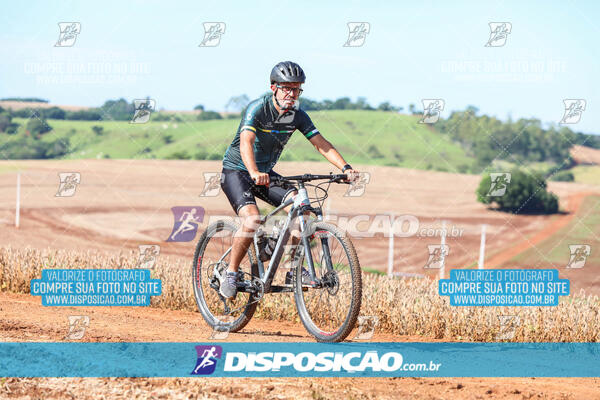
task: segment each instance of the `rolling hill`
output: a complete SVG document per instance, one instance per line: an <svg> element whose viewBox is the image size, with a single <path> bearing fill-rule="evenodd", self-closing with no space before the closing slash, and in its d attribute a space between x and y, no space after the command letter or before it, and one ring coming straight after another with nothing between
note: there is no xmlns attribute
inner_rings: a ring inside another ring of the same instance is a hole
<svg viewBox="0 0 600 400"><path fill-rule="evenodd" d="M352 110L310 111L311 118L325 137L334 144L349 162L457 172L468 172L471 164L471 159L460 145L433 131L428 125L418 124L418 117L391 112ZM160 159L197 159L220 160L234 136L239 123L238 119L199 121L183 118L180 122L164 121L151 121L145 124L132 124L120 121L87 121L53 120L47 121L53 130L43 136L42 140L52 141L58 138L70 138L71 152L64 158L69 159L94 158L135 159L155 158ZM284 150L281 161L325 161L309 142L297 131ZM25 132L26 119L14 118L14 122L21 124L18 134L6 139L14 140ZM92 130L93 126L103 127L99 135Z"/></svg>

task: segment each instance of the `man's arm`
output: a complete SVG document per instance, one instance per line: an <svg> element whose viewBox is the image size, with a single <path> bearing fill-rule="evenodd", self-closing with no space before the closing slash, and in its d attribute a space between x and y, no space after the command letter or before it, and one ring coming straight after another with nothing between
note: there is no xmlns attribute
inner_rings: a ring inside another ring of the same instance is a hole
<svg viewBox="0 0 600 400"><path fill-rule="evenodd" d="M321 134L317 134L309 139L309 140L319 152L321 154L329 161L334 165L341 170L344 166L348 164L341 155L329 141L324 138ZM348 181L352 182L359 178L359 172L351 168L344 171L348 176Z"/></svg>
<svg viewBox="0 0 600 400"><path fill-rule="evenodd" d="M329 141L324 138L321 134L318 134L309 139L309 140L319 152L321 154L329 161L334 165L341 170L347 163L341 155Z"/></svg>
<svg viewBox="0 0 600 400"><path fill-rule="evenodd" d="M250 130L246 129L240 133L240 153L243 161L250 175L257 185L269 185L269 175L266 173L260 173L256 164L253 146L256 138L256 134Z"/></svg>

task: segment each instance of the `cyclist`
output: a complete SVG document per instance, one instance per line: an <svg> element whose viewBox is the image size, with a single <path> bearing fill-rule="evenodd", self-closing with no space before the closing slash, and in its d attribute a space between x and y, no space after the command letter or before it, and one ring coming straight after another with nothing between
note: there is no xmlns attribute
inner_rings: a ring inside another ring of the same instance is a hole
<svg viewBox="0 0 600 400"><path fill-rule="evenodd" d="M329 141L317 130L309 117L298 105L298 99L303 90L300 86L306 81L305 73L299 65L290 61L283 61L274 66L270 75L270 88L272 92L249 103L240 123L235 136L224 155L221 179L221 186L236 214L242 219L241 229L234 235L230 263L220 283L220 294L226 298L236 297L237 291L236 284L243 274L237 270L252 241L254 233L259 223L260 215L256 203L255 196L274 206L279 206L290 195L294 196L298 193L291 186L270 184L271 178L281 176L272 170L278 160L285 145L295 130L299 130L327 160L348 175L349 181L355 181L358 177L358 172L351 167ZM299 237L292 236L292 245L298 244Z"/></svg>

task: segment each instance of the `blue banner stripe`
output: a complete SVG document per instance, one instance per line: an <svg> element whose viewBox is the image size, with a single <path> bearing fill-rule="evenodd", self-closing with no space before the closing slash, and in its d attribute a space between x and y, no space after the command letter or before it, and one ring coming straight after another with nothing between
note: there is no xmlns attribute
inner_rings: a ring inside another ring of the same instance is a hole
<svg viewBox="0 0 600 400"><path fill-rule="evenodd" d="M333 344L311 343L51 343L0 343L0 376L27 377L187 377L191 376L234 377L424 377L600 377L600 343L345 343ZM206 355L205 360L199 351Z"/></svg>

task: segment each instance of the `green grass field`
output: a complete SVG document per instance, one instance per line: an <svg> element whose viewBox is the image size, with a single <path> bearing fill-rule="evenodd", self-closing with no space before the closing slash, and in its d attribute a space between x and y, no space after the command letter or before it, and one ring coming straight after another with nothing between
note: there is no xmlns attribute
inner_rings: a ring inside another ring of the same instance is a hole
<svg viewBox="0 0 600 400"><path fill-rule="evenodd" d="M594 185L600 185L600 166L578 166L574 167L571 171L572 171L575 177L575 182L582 183Z"/></svg>
<svg viewBox="0 0 600 400"><path fill-rule="evenodd" d="M475 157L459 144L449 139L447 135L435 131L431 126L418 123L420 116L378 111L354 110L330 110L326 111L310 111L309 114L317 127L351 164L381 165L408 168L466 173L480 173L474 167ZM176 114L180 121L151 121L145 124L132 124L127 121L93 121L49 120L49 124L54 130L43 135L41 141L53 141L59 138L70 138L70 152L64 159L99 158L124 159L142 159L146 158L173 159L221 160L227 147L231 143L239 123L239 117L219 120L198 121L193 114ZM285 147L280 161L326 161L300 132L296 132ZM600 182L600 167L576 167L574 171L577 181L587 183ZM16 135L2 135L2 140L8 143L25 135L26 119L14 118L13 122L21 124ZM538 162L520 166L530 170L547 171L553 164L546 162ZM509 170L516 165L506 160L495 160L492 167L497 170ZM103 127L99 135L93 131L94 126Z"/></svg>
<svg viewBox="0 0 600 400"><path fill-rule="evenodd" d="M592 250L590 255L586 261L586 265L600 265L600 254L597 250L600 246L600 212L597 211L600 204L600 196L589 196L584 201L575 217L568 225L557 232L552 236L539 244L515 257L511 261L517 262L523 265L543 267L547 268L566 267L570 256L569 245L578 244L586 244L590 245Z"/></svg>
<svg viewBox="0 0 600 400"><path fill-rule="evenodd" d="M454 172L468 172L472 162L461 146L436 133L428 126L418 123L418 117L378 111L343 110L337 111L318 111L310 112L311 117L323 136L333 143L349 162L360 164L386 165L420 169L431 169ZM66 159L90 158L117 158L121 159L150 158L191 158L221 160L226 148L232 140L239 123L239 119L196 121L185 118L182 122L159 121L142 124L132 124L120 121L84 121L48 120L54 131L44 134L42 141L68 137L71 143L71 152ZM281 157L282 161L326 161L300 133L296 132L289 141ZM25 132L26 120L15 118L14 122L21 124L17 135L11 135L6 139L13 140ZM102 126L103 132L100 136L93 132L92 126Z"/></svg>
<svg viewBox="0 0 600 400"><path fill-rule="evenodd" d="M20 169L22 170L24 168L20 168L16 166L10 165L0 165L0 174L11 172L14 172Z"/></svg>

